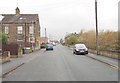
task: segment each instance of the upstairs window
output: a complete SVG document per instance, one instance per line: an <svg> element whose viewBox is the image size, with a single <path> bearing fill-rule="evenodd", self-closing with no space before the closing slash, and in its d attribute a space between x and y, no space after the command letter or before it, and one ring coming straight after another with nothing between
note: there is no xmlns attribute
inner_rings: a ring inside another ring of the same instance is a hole
<svg viewBox="0 0 120 83"><path fill-rule="evenodd" d="M18 26L17 29L17 34L23 34L23 27L22 26Z"/></svg>
<svg viewBox="0 0 120 83"><path fill-rule="evenodd" d="M5 34L8 34L9 32L9 28L7 27L5 27Z"/></svg>
<svg viewBox="0 0 120 83"><path fill-rule="evenodd" d="M34 32L34 30L33 26L30 26L29 29L29 34L33 34Z"/></svg>

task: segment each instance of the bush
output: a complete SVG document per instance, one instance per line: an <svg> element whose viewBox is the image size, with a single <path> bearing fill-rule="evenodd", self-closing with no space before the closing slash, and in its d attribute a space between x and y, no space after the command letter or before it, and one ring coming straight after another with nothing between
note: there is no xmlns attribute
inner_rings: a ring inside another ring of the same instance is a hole
<svg viewBox="0 0 120 83"><path fill-rule="evenodd" d="M7 37L4 33L0 33L0 44L3 44L4 45L8 43L8 41Z"/></svg>

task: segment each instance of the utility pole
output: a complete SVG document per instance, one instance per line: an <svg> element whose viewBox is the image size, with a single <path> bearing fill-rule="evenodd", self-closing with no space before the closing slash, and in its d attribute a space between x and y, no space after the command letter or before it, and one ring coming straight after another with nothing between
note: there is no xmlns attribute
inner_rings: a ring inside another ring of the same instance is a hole
<svg viewBox="0 0 120 83"><path fill-rule="evenodd" d="M97 0L95 0L95 14L96 26L96 45L97 55L100 53L97 51L99 51L98 48L98 24L97 11Z"/></svg>

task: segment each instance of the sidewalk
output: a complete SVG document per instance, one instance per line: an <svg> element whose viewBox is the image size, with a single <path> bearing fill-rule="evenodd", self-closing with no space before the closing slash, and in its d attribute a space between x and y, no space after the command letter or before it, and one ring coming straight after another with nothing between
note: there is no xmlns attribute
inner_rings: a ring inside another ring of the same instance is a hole
<svg viewBox="0 0 120 83"><path fill-rule="evenodd" d="M32 53L28 54L24 54L23 57L15 58L13 58L10 62L2 64L0 64L0 68L2 68L2 74L0 74L1 75L4 75L9 72L24 64L40 56L40 53L44 52L42 51L44 50L40 50L36 51ZM3 76L0 76L1 77Z"/></svg>
<svg viewBox="0 0 120 83"><path fill-rule="evenodd" d="M114 65L118 66L118 60L116 59L111 58L100 55L97 55L89 53L91 55L87 55L97 59L99 59L103 61L105 61Z"/></svg>
<svg viewBox="0 0 120 83"><path fill-rule="evenodd" d="M87 56L91 58L106 64L111 66L118 70L119 69L120 69L118 66L118 64L120 61L116 59L111 58L100 55L96 55L91 53L90 52Z"/></svg>

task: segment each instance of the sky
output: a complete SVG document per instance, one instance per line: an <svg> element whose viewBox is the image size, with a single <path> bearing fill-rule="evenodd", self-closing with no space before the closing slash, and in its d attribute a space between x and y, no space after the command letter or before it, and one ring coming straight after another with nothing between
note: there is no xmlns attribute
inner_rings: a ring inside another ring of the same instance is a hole
<svg viewBox="0 0 120 83"><path fill-rule="evenodd" d="M40 25L41 29L41 36L45 36L45 32L44 31L46 27L47 35L48 37L53 40L56 39L64 38L66 34L77 32L78 33L82 30L84 31L95 30L95 0L0 0L0 14L15 14L15 8L18 7L19 7L21 15L22 14L39 14ZM108 31L106 30L114 31L118 31L118 3L120 0L97 0L98 8L98 30L101 31Z"/></svg>

